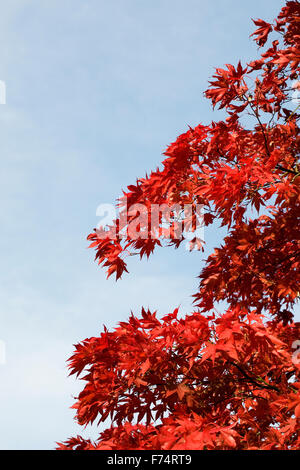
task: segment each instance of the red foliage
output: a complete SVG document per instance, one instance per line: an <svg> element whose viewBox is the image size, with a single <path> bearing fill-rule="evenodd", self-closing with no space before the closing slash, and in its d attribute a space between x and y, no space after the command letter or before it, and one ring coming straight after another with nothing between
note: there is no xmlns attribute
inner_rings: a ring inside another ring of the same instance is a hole
<svg viewBox="0 0 300 470"><path fill-rule="evenodd" d="M78 345L70 361L71 374L83 375L86 383L74 406L78 422L83 425L111 420L112 426L101 433L96 444L77 436L58 446L63 449L298 449L300 444L299 424L300 414L300 361L293 349L300 338L300 324L293 322L292 310L299 296L300 244L299 240L300 196L300 181L298 119L297 109L290 106L293 80L298 78L300 54L300 5L298 1L287 1L273 25L260 20L254 21L258 28L253 34L259 47L266 45L271 32L278 36L259 58L246 65L227 65L226 70L217 68L206 94L214 106L218 104L227 114L226 120L191 128L167 148L162 170L158 169L129 187L119 202L121 210L119 217L103 238L96 229L88 238L95 249L98 262L108 268L108 276L115 272L117 280L127 269L124 257L133 253L149 256L166 237L161 220L157 228L161 236L157 238L143 237L142 233L149 221L147 217L140 224L141 237L120 236L119 226L129 229L138 215L130 214L124 226L125 205L140 204L149 209L154 204L203 205L205 209L204 224L208 226L218 220L229 229L224 243L209 256L201 273L199 290L195 294L195 311L184 318L177 318L177 310L160 319L153 313L143 310L140 318L132 316L112 332L105 331L98 337L87 339ZM178 247L185 238L176 236L176 220L171 218L168 244ZM226 301L228 306L222 316L214 313L218 301ZM246 128L243 124L245 113L254 123ZM257 216L249 219L250 208L255 208Z"/></svg>

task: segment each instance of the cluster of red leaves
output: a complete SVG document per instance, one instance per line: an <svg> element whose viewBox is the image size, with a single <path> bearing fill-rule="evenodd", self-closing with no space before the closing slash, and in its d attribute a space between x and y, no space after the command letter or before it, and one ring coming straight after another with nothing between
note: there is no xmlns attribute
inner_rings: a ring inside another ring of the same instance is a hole
<svg viewBox="0 0 300 470"><path fill-rule="evenodd" d="M143 309L141 318L132 317L112 332L105 331L100 337L90 338L77 345L75 353L70 360L71 373L79 375L87 382L76 403L76 418L81 425L111 419L112 427L102 432L96 444L77 436L59 445L61 449L298 449L299 445L300 398L299 361L293 359L293 346L300 337L300 325L293 322L292 310L299 296L300 266L299 220L300 216L300 183L298 114L291 104L292 81L298 78L300 54L300 5L298 1L288 1L272 25L260 20L253 21L258 28L253 34L260 48L268 42L270 33L278 36L258 59L246 65L227 65L226 70L217 68L206 94L213 104L225 109L226 120L191 128L167 148L163 166L130 186L119 201L120 216L102 237L96 229L88 238L95 249L98 262L108 268L108 276L115 273L117 279L128 269L124 257L133 253L149 256L157 246L161 246L164 232L160 226L162 237L142 237L133 240L128 233L119 236L119 227L127 228L138 219L141 235L149 221L131 213L124 223L125 207L138 204L150 210L153 204L203 205L205 209L204 222L206 226L218 221L229 230L224 243L209 256L200 275L201 283L195 297L196 311L182 320L177 318L177 310L161 319ZM167 244L178 247L185 238L176 236L176 220L170 220L171 229ZM221 317L213 313L218 301L226 301L228 308ZM258 215L249 219L250 209ZM242 125L245 115L250 126Z"/></svg>
<svg viewBox="0 0 300 470"><path fill-rule="evenodd" d="M300 325L293 323L285 326L277 322L264 322L261 315L237 308L228 311L220 317L200 315L197 311L183 319L177 317L177 310L159 320L155 313L143 310L141 318L131 317L128 322L123 322L112 332L105 331L100 337L91 338L77 345L75 353L70 360L72 374L80 374L84 369L86 385L74 406L77 411L77 420L82 426L96 421L103 422L109 417L114 425L102 433L96 443L73 439L61 444L61 448L129 449L254 449L299 448L300 442L297 421L300 417L300 366L292 362L292 343L300 336Z"/></svg>

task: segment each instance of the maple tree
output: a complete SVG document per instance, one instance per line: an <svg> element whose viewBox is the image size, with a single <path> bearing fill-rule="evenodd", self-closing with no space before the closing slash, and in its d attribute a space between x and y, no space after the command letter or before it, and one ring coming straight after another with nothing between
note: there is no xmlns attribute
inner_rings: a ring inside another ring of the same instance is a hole
<svg viewBox="0 0 300 470"><path fill-rule="evenodd" d="M81 377L86 382L74 406L78 423L84 426L90 423L111 420L111 426L101 433L96 443L78 436L59 444L59 449L300 449L300 362L297 347L300 342L300 324L293 321L293 308L299 296L300 243L299 238L300 198L300 177L297 104L290 98L300 86L298 79L300 54L300 3L288 0L272 24L261 20L253 21L257 27L252 36L262 51L259 58L245 65L227 65L225 69L217 68L205 96L226 113L226 119L189 129L167 148L163 166L130 186L119 201L120 215L109 228L94 231L88 237L96 251L96 260L108 269L108 276L115 274L117 279L127 272L126 257L134 253L147 256L164 243L178 247L185 239L184 235L178 236L178 219L170 214L167 236L161 216L153 230L158 232L158 236L144 236L149 225L152 205L201 205L205 208L203 222L205 226L218 222L228 230L223 242L206 260L200 275L200 286L194 297L195 311L181 319L177 309L160 318L154 313L143 309L139 317L133 315L112 331L104 330L100 336L87 339L76 345L74 354L69 361L71 373ZM143 219L134 210L124 219L125 207L134 205L146 208ZM217 313L216 307L220 300L227 304L222 314ZM130 236L129 229L134 222L138 237ZM195 237L190 243L201 248L201 241ZM189 227L194 230L194 216L190 216ZM270 34L277 37L270 43Z"/></svg>

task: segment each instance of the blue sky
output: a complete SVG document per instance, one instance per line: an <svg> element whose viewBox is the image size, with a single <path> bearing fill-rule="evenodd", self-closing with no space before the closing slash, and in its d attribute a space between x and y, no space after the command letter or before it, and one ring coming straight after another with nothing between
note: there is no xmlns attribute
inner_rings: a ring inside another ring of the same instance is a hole
<svg viewBox="0 0 300 470"><path fill-rule="evenodd" d="M1 245L0 302L1 326L0 339L6 343L6 365L0 365L0 449L52 449L56 442L78 433L94 437L96 432L89 429L83 432L73 421L72 400L83 384L67 377L65 360L71 355L74 343L100 332L103 324L112 326L128 317L131 309L137 313L142 305L165 314L180 304L184 313L189 311L203 259L220 240L222 232L212 229L204 234L208 245L204 254L161 249L148 261L140 262L134 257L130 264L130 274L116 284L113 279L106 281L104 272L93 263L94 253L87 249L86 235L98 224L96 209L99 204L113 202L127 185L159 164L165 147L190 125L209 122L213 116L209 102L202 97L214 67L230 63L245 62L256 54L256 45L248 38L253 29L250 18L274 19L283 2L275 0L243 2L237 0L206 2L199 0L157 0L153 2L138 0L63 0L27 0L10 0L1 6L0 27L0 79L7 83L7 103L0 106Z"/></svg>

